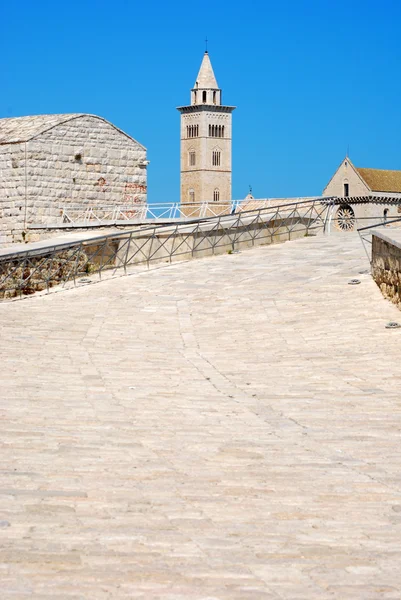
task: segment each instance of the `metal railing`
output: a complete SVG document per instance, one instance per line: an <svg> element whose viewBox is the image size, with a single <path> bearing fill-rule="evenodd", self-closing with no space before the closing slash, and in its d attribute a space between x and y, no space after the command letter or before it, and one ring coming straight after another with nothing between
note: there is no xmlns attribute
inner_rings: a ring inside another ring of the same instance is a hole
<svg viewBox="0 0 401 600"><path fill-rule="evenodd" d="M88 207L82 206L63 206L60 217L62 223L77 224L86 224L94 222L103 224L113 222L157 220L166 220L189 219L217 216L221 214L230 214L235 206L231 202L221 203L204 202L202 203L190 203L186 204L174 203L141 204L125 206L92 206Z"/></svg>
<svg viewBox="0 0 401 600"><path fill-rule="evenodd" d="M370 263L372 262L372 236L374 232L373 230L380 227L387 227L396 223L401 227L401 217L392 219L380 217L381 220L377 223L370 225L358 228L357 231L365 251Z"/></svg>
<svg viewBox="0 0 401 600"><path fill-rule="evenodd" d="M122 205L109 204L105 205L71 204L53 204L45 209L39 209L37 214L31 214L28 228L33 229L43 228L82 227L136 224L157 221L161 222L210 217L235 212L240 202L229 202L175 203L155 203L151 204L141 203Z"/></svg>
<svg viewBox="0 0 401 600"><path fill-rule="evenodd" d="M88 238L68 243L44 246L0 254L0 298L4 299L27 295L71 282L75 285L80 280L88 284L88 277L96 273L100 280L104 274L126 273L130 267L143 264L149 267L152 263L186 259L210 255L226 251L230 253L240 248L283 241L303 235L310 235L325 229L329 203L322 199L225 215L187 221L183 224L160 225Z"/></svg>
<svg viewBox="0 0 401 600"><path fill-rule="evenodd" d="M121 205L117 204L97 204L60 202L51 204L45 208L39 206L36 213L31 213L28 228L39 228L44 227L53 228L70 226L75 227L87 227L101 225L127 225L131 223L143 223L157 221L161 222L202 218L245 211L276 207L280 204L292 204L304 201L312 201L318 199L315 197L308 198L292 198L280 199L276 198L256 199L245 199L229 201L207 201L195 203L166 202L162 203L143 203L139 202Z"/></svg>

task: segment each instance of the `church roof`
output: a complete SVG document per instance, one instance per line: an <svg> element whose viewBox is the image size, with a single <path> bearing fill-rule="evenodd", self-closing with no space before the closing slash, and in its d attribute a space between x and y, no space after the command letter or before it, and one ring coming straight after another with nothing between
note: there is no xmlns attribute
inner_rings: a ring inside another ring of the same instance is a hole
<svg viewBox="0 0 401 600"><path fill-rule="evenodd" d="M53 114L49 115L39 115L0 119L0 144L18 143L28 141L37 135L46 131L57 125L76 117L85 116L81 114Z"/></svg>
<svg viewBox="0 0 401 600"><path fill-rule="evenodd" d="M203 89L203 88L210 89L219 89L213 70L209 56L207 50L204 55L198 75L195 84L194 88L198 88Z"/></svg>
<svg viewBox="0 0 401 600"><path fill-rule="evenodd" d="M367 185L372 191L379 192L401 193L401 171L397 170L385 170L365 168L356 168L356 170Z"/></svg>
<svg viewBox="0 0 401 600"><path fill-rule="evenodd" d="M9 118L0 119L0 145L26 142L47 131L57 126L74 119L82 117L92 117L100 120L108 124L131 140L143 147L142 145L133 138L123 131L119 129L105 119L96 115L92 115L83 113L73 113L69 114L55 114L39 115Z"/></svg>

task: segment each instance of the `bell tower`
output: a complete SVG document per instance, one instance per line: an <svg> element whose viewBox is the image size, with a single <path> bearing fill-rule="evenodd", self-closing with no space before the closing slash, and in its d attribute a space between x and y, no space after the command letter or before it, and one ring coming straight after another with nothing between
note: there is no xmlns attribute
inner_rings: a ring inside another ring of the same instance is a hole
<svg viewBox="0 0 401 600"><path fill-rule="evenodd" d="M191 92L191 103L187 106L178 107L181 117L181 204L210 201L219 202L231 201L231 187L232 167L231 154L232 132L232 113L235 107L222 105L222 91L218 86L207 50L206 49L195 84Z"/></svg>

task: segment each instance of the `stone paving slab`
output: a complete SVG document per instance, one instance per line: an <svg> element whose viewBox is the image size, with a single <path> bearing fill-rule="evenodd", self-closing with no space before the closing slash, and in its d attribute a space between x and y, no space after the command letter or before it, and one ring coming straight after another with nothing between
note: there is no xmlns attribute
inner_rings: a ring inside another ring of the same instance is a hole
<svg viewBox="0 0 401 600"><path fill-rule="evenodd" d="M310 237L284 244L183 263L56 294L0 305L1 342L0 595L2 599L90 600L97 599L230 600L399 599L401 595L401 362L401 330L385 330L385 323L401 318L399 311L385 300L367 272L367 259L357 236L340 234L332 237ZM361 285L347 285L356 276Z"/></svg>

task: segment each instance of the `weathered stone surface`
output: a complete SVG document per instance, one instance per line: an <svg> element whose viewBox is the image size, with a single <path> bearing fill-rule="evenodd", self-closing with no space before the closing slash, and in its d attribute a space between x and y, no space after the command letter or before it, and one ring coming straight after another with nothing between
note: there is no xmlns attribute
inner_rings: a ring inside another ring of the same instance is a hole
<svg viewBox="0 0 401 600"><path fill-rule="evenodd" d="M397 247L397 239L401 240L401 232L395 230L387 229L383 231L386 239L383 239L378 231L372 236L372 274L374 279L381 290L384 297L388 299L395 304L401 311L401 248L399 243Z"/></svg>
<svg viewBox="0 0 401 600"><path fill-rule="evenodd" d="M41 223L54 222L64 206L128 205L146 202L147 184L146 169L144 165L147 149L103 119L92 115L41 115L37 117L0 120L0 246L22 241L27 223ZM21 138L14 143L6 143L8 138L1 139L1 133L9 121L20 122L19 126L14 125L17 131L21 129ZM47 130L43 123L46 117L49 122Z"/></svg>
<svg viewBox="0 0 401 600"><path fill-rule="evenodd" d="M1 530L0 577L2 598L194 600L340 600L399 599L401 594L401 562L400 393L400 330L386 331L384 324L398 315L396 307L384 300L366 270L367 260L357 237L340 235L327 238L317 237L157 269L87 287L0 306L2 383L1 420L0 517L11 525ZM349 278L361 278L361 286L348 286Z"/></svg>

